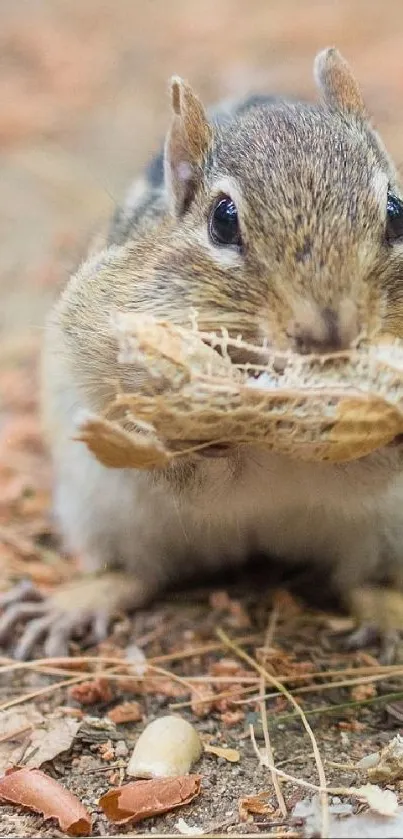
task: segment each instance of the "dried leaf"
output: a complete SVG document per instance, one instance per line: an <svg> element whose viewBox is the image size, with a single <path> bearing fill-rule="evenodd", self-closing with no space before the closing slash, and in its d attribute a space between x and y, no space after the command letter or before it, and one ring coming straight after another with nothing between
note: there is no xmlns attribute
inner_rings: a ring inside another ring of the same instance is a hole
<svg viewBox="0 0 403 839"><path fill-rule="evenodd" d="M153 721L144 729L137 742L127 768L128 775L142 778L163 777L174 777L185 774L190 771L192 764L198 760L202 752L202 745L198 734L192 725L187 721L177 716L168 715Z"/></svg>
<svg viewBox="0 0 403 839"><path fill-rule="evenodd" d="M222 747L209 744L205 744L204 749L205 752L216 756L224 759L232 763L238 762L240 759L240 754L237 749Z"/></svg>
<svg viewBox="0 0 403 839"><path fill-rule="evenodd" d="M180 698L188 695L188 691L186 687L173 679L167 678L154 678L148 677L140 681L132 676L128 676L127 678L123 678L119 681L119 685L122 692L131 693L135 695L159 695L171 698Z"/></svg>
<svg viewBox="0 0 403 839"><path fill-rule="evenodd" d="M246 671L244 670L239 662L233 659L223 657L217 661L212 663L209 669L210 675L219 676L228 676L233 677L241 674L245 674ZM253 675L251 670L247 675Z"/></svg>
<svg viewBox="0 0 403 839"><path fill-rule="evenodd" d="M80 725L80 721L68 717L56 718L50 717L46 719L44 726L36 729L32 732L28 746L24 754L23 761L24 766L28 768L37 768L41 767L43 763L53 760L56 756L70 749L72 745Z"/></svg>
<svg viewBox="0 0 403 839"><path fill-rule="evenodd" d="M374 684L369 683L367 684L360 684L355 686L351 688L351 696L352 700L361 702L373 697L376 695L376 688Z"/></svg>
<svg viewBox="0 0 403 839"><path fill-rule="evenodd" d="M240 817L242 821L247 821L250 814L263 815L270 815L274 813L275 809L267 800L268 793L264 791L263 792L253 795L241 798L238 802L238 808Z"/></svg>
<svg viewBox="0 0 403 839"><path fill-rule="evenodd" d="M245 719L245 712L241 710L236 711L232 711L228 710L221 714L221 720L223 724L227 727L231 727L236 725L241 722Z"/></svg>
<svg viewBox="0 0 403 839"><path fill-rule="evenodd" d="M138 702L132 701L134 702L125 702L118 705L109 711L107 716L116 724L119 724L131 722L137 722L141 720L143 716L141 707Z"/></svg>
<svg viewBox="0 0 403 839"><path fill-rule="evenodd" d="M367 784L357 788L352 787L346 790L346 793L353 795L369 805L373 811L386 816L392 816L398 811L398 800L396 794L390 790L382 790L379 786L372 784Z"/></svg>
<svg viewBox="0 0 403 839"><path fill-rule="evenodd" d="M116 824L136 823L142 820L171 810L189 803L200 793L201 775L188 775L179 777L167 778L157 778L133 782L109 791L99 800L99 804L108 819Z"/></svg>
<svg viewBox="0 0 403 839"><path fill-rule="evenodd" d="M83 682L81 684L73 685L69 690L69 697L83 705L90 705L99 702L107 703L113 699L113 695L110 682L107 678L100 677L95 679Z"/></svg>
<svg viewBox="0 0 403 839"><path fill-rule="evenodd" d="M88 812L76 797L55 780L39 770L22 768L12 771L0 780L0 798L7 803L20 805L30 810L43 814L44 819L54 818L58 821L60 828L71 836L77 836L90 835L92 826L90 816Z"/></svg>
<svg viewBox="0 0 403 839"><path fill-rule="evenodd" d="M271 647L267 648L256 648L256 657L259 663L263 664L268 671L274 675L286 675L290 682L295 676L299 683L302 676L306 675L308 681L310 678L310 674L316 669L314 664L311 660L298 661L293 653L289 653L278 647Z"/></svg>
<svg viewBox="0 0 403 839"><path fill-rule="evenodd" d="M25 752L30 738L30 734L34 728L43 724L45 718L34 707L25 705L17 709L12 709L5 711L0 714L0 729L3 740L0 744L0 775L4 774L7 769L20 763Z"/></svg>

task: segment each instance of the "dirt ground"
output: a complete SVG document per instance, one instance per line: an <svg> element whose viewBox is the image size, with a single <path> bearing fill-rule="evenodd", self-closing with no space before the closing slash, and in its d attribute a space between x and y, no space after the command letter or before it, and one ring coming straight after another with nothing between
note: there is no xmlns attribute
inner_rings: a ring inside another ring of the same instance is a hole
<svg viewBox="0 0 403 839"><path fill-rule="evenodd" d="M333 0L301 2L297 0L220 0L154 0L144 3L127 0L0 0L0 285L2 302L0 320L0 592L27 575L47 593L71 577L75 565L61 554L50 520L50 472L37 418L37 364L45 313L83 252L90 235L117 205L125 186L158 147L168 120L167 80L174 72L190 80L206 102L251 90L313 96L312 63L316 50L335 43L353 64L386 145L399 164L403 118L402 4L394 0ZM344 654L334 634L347 621L300 606L294 599L242 579L171 595L131 620L122 615L105 644L83 652L95 656L92 662L52 662L52 673L37 662L32 667L13 669L5 651L0 672L0 773L10 765L35 765L30 741L35 730L56 743L66 719L78 723L66 749L36 764L76 795L92 814L94 836L186 834L193 825L208 834L303 836L304 820L293 814L295 804L314 793L286 780L283 786L287 815L280 812L269 769L260 766L248 730L253 724L259 748L265 746L258 670L216 636L217 626L292 691L311 723L330 787L366 783L353 767L361 757L379 749L400 731L403 718L402 668L381 672L374 649L370 653ZM128 757L144 724L172 709L193 722L205 743L237 749L240 757L234 762L206 752L194 770L202 776L202 792L190 805L134 825L110 825L97 803L102 793L125 782ZM312 743L286 699L274 688L266 688L269 733L276 767L315 785L319 783ZM0 835L17 837L62 835L55 823L8 803L0 809ZM144 677L134 677L125 653L128 643L143 651L151 667ZM139 702L138 721L114 724L106 714L123 702ZM246 814L239 801L267 789L266 808ZM273 621L266 651L262 649L269 616ZM79 642L71 647L72 657L83 654ZM400 803L403 794L398 783L392 785ZM195 690L208 701L197 706ZM323 580L314 585L320 598Z"/></svg>

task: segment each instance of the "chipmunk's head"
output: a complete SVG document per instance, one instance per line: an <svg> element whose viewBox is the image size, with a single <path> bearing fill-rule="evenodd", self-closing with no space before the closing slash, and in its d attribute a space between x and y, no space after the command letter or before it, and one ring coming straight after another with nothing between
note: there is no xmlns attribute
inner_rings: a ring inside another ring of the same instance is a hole
<svg viewBox="0 0 403 839"><path fill-rule="evenodd" d="M369 335L380 329L403 337L403 199L391 161L367 117L360 90L344 58L334 49L327 49L315 57L315 77L323 100L318 104L267 103L247 108L218 124L210 122L200 102L188 85L176 78L172 81L173 122L165 145L165 178L171 212L175 218L172 252L160 256L154 269L163 275L170 265L171 280L162 289L161 303L170 313L175 307L198 309L200 327L212 329L222 326L251 337L265 338L269 343L303 352L340 350L352 346L362 334Z"/></svg>

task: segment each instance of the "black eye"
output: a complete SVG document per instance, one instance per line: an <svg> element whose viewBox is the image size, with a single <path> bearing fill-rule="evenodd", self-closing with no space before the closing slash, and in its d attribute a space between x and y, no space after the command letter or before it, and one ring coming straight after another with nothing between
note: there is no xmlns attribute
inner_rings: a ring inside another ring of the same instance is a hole
<svg viewBox="0 0 403 839"><path fill-rule="evenodd" d="M403 201L391 192L391 190L388 190L387 199L387 237L389 241L392 241L403 237Z"/></svg>
<svg viewBox="0 0 403 839"><path fill-rule="evenodd" d="M237 209L232 199L228 196L222 196L214 202L209 221L209 231L212 241L218 245L234 245L239 247L241 244L241 237L240 233Z"/></svg>

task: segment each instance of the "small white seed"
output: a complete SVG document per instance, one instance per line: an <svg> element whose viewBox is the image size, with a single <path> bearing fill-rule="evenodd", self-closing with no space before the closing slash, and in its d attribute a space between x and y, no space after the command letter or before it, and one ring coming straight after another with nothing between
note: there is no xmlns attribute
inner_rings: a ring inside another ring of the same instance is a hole
<svg viewBox="0 0 403 839"><path fill-rule="evenodd" d="M144 729L135 746L127 768L127 775L142 778L161 777L170 777L182 775L189 773L192 764L198 760L202 752L202 744L198 734L191 724L178 716L168 715L153 721Z"/></svg>

